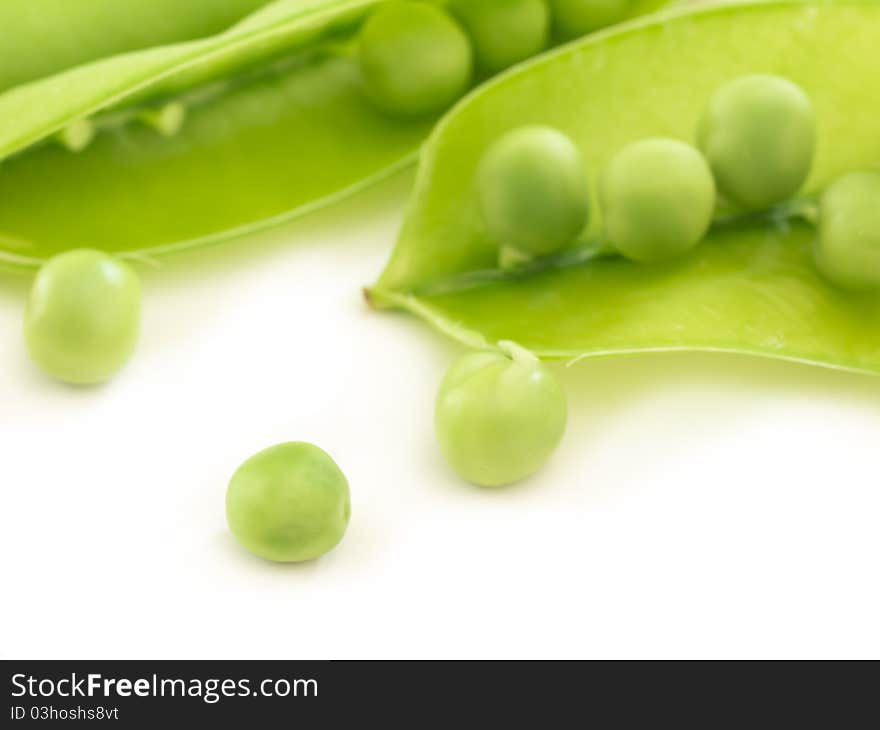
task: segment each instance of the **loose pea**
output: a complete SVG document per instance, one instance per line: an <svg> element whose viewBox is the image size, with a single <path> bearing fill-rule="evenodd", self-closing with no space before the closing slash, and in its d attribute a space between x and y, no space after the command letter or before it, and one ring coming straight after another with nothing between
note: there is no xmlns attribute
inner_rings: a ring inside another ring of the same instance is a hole
<svg viewBox="0 0 880 730"><path fill-rule="evenodd" d="M563 391L553 374L532 354L512 343L500 343L506 352L481 352L466 354L453 363L444 378L437 397L435 411L435 428L441 450L447 460L461 477L477 485L492 487L510 484L530 476L544 465L560 442L565 429L567 410Z"/></svg>
<svg viewBox="0 0 880 730"><path fill-rule="evenodd" d="M454 102L467 89L472 75L473 53L469 40L459 25L443 9L422 3L393 1L381 5L366 23L360 38L359 53L360 65L367 93L378 107L389 114L408 117L420 116L441 111Z"/></svg>
<svg viewBox="0 0 880 730"><path fill-rule="evenodd" d="M549 12L544 0L450 0L449 9L467 30L473 42L478 66L486 73L495 73L538 53L547 46L549 30Z"/></svg>
<svg viewBox="0 0 880 730"><path fill-rule="evenodd" d="M872 172L856 172L844 176L831 185L821 198L819 218L819 232L815 255L818 268L829 281L842 288L860 290L880 288L880 174Z"/></svg>
<svg viewBox="0 0 880 730"><path fill-rule="evenodd" d="M699 151L683 142L669 139L648 139L627 146L613 158L604 175L600 187L606 234L610 243L625 257L642 262L658 261L681 255L696 246L705 235L712 221L716 195L711 171Z"/></svg>
<svg viewBox="0 0 880 730"><path fill-rule="evenodd" d="M585 163L578 148L570 138L554 128L541 126L526 126L507 133L489 148L480 163L477 175L477 186L481 210L488 232L503 250L512 249L524 259L548 255L574 242L587 225L590 209L588 180Z"/></svg>
<svg viewBox="0 0 880 730"><path fill-rule="evenodd" d="M93 384L108 380L128 362L135 349L139 335L141 308L141 286L138 278L131 268L124 263L104 253L91 250L75 250L58 255L45 264L38 273L31 289L24 322L25 339L31 357L44 371L61 380L76 384Z"/></svg>
<svg viewBox="0 0 880 730"><path fill-rule="evenodd" d="M234 474L229 484L226 497L226 510L229 527L242 546L259 557L278 562L301 562L317 558L333 549L343 539L350 517L349 485L344 475L330 456L318 447L304 442L290 442L277 445L261 452L244 462Z"/></svg>
<svg viewBox="0 0 880 730"><path fill-rule="evenodd" d="M578 37L618 22L624 18L632 0L548 0L557 34L562 38L569 39Z"/></svg>
<svg viewBox="0 0 880 730"><path fill-rule="evenodd" d="M816 117L812 102L801 88L787 79L768 75L753 75L737 79L722 86L713 96L699 127L699 145L705 154L714 173L720 193L736 205L748 210L761 210L787 200L799 190L806 180L812 164L816 145Z"/></svg>

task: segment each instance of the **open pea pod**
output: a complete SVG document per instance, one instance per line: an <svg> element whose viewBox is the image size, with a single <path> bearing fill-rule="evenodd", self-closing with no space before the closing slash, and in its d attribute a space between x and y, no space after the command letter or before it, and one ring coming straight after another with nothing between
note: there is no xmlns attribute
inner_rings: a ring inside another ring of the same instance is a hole
<svg viewBox="0 0 880 730"><path fill-rule="evenodd" d="M740 75L757 72L779 74L798 82L812 98L818 114L820 146L806 193L819 191L842 173L880 164L880 86L877 82L880 3L842 0L834 3L788 1L715 6L671 13L592 37L514 70L471 96L443 121L426 145L410 210L389 265L369 294L374 304L405 308L458 340L476 346L513 339L544 357L569 359L645 351L711 350L738 352L880 373L880 295L838 292L817 275L810 255L815 233L806 223L770 221L718 226L690 256L664 264L642 265L611 257L585 261L586 256L564 255L517 274L496 270L497 249L482 225L471 180L486 146L505 131L526 124L549 124L563 130L577 142L596 174L623 145L646 137L667 136L693 142L696 124L711 93L721 84Z"/></svg>
<svg viewBox="0 0 880 730"><path fill-rule="evenodd" d="M147 254L153 256L216 242L285 221L374 183L411 163L437 119L398 120L380 113L365 97L353 51L360 25L380 0L276 0L226 31L205 39L147 49L100 60L9 90L0 96L0 267L32 269L56 253L81 246L128 255ZM646 12L664 3L655 0L639 0L631 12ZM82 150L75 153L55 141L60 134ZM155 127L170 110L171 120L159 134ZM181 109L187 113L178 130Z"/></svg>
<svg viewBox="0 0 880 730"><path fill-rule="evenodd" d="M0 91L97 59L138 49L212 35L225 29L270 0L120 0L3 0L0 9Z"/></svg>
<svg viewBox="0 0 880 730"><path fill-rule="evenodd" d="M99 61L9 90L0 97L0 210L0 262L9 267L34 267L56 252L84 246L119 252L167 250L212 241L255 228L391 169L410 154L429 128L429 123L398 125L376 113L359 93L356 70L345 51L336 49L374 4L375 0L278 0L221 34L206 39L148 49ZM184 125L172 135L164 136L140 119L174 99L188 110ZM92 119L99 134L78 154L51 140L83 118Z"/></svg>

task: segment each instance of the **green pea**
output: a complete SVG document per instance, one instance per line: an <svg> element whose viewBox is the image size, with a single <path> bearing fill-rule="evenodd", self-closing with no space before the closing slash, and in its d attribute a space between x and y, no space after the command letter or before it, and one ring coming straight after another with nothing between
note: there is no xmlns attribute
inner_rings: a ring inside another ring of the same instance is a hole
<svg viewBox="0 0 880 730"><path fill-rule="evenodd" d="M481 160L477 175L477 188L483 219L490 235L503 250L511 249L524 258L549 255L574 242L587 224L590 212L589 185L585 163L578 148L570 138L554 128L541 126L527 126L509 132L492 144Z"/></svg>
<svg viewBox="0 0 880 730"><path fill-rule="evenodd" d="M616 23L624 19L632 0L548 0L557 34L563 38L568 39L575 38Z"/></svg>
<svg viewBox="0 0 880 730"><path fill-rule="evenodd" d="M47 373L61 380L76 384L93 384L108 380L128 362L135 349L139 336L142 294L139 279L128 265L102 252L90 250L74 250L55 256L39 270L32 287L25 315L24 329L26 342L31 358Z"/></svg>
<svg viewBox="0 0 880 730"><path fill-rule="evenodd" d="M350 519L350 502L349 485L344 475L330 456L318 447L301 441L280 444L260 452L243 463L231 478L226 495L226 510L229 527L240 544L259 557L276 562L301 562L317 558L333 549L343 538Z"/></svg>
<svg viewBox="0 0 880 730"><path fill-rule="evenodd" d="M562 389L553 374L531 353L512 343L500 343L505 352L477 352L461 356L448 370L440 387L435 406L435 428L441 450L447 460L461 477L477 485L492 487L510 484L530 476L544 465L558 445L564 433L567 415L566 401Z"/></svg>
<svg viewBox="0 0 880 730"><path fill-rule="evenodd" d="M549 12L544 0L450 0L449 9L466 29L473 43L478 66L486 73L493 74L538 53L547 46L549 33Z"/></svg>
<svg viewBox="0 0 880 730"><path fill-rule="evenodd" d="M392 1L381 5L364 26L360 38L359 53L360 65L367 93L378 107L389 114L407 117L421 116L441 111L450 105L466 91L472 75L473 53L469 40L461 27L440 8L420 3Z"/></svg>
<svg viewBox="0 0 880 730"><path fill-rule="evenodd" d="M796 194L808 177L816 149L816 117L812 102L801 88L787 79L768 75L750 75L728 82L714 94L698 129L699 145L708 159L721 194L734 204L748 210L762 210L784 201Z"/></svg>
<svg viewBox="0 0 880 730"><path fill-rule="evenodd" d="M712 220L716 195L711 170L698 150L680 141L668 139L649 139L628 145L612 159L601 181L600 192L608 240L624 257L641 262L659 261L686 253L700 242L708 230Z"/></svg>
<svg viewBox="0 0 880 730"><path fill-rule="evenodd" d="M857 290L875 289L880 288L880 174L873 172L855 172L842 177L829 187L821 198L819 218L819 232L815 255L817 265L821 273L830 281L841 288Z"/></svg>

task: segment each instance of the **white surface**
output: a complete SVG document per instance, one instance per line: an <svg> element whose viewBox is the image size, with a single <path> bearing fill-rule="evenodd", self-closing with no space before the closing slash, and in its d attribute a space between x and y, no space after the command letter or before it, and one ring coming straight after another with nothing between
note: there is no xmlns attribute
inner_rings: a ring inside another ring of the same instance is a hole
<svg viewBox="0 0 880 730"><path fill-rule="evenodd" d="M584 363L559 371L570 397L571 422L565 443L550 467L530 482L508 491L485 492L463 485L445 466L432 443L432 400L440 375L458 349L411 317L369 312L358 291L380 271L397 227L406 180L398 181L263 239L186 257L146 276L146 315L142 347L130 368L107 388L80 391L53 384L29 365L19 338L24 284L0 277L0 562L2 569L0 656L22 658L774 657L880 657L880 477L880 379L720 355L664 355ZM225 528L224 497L228 476L250 454L283 440L312 440L334 455L351 481L354 519L339 549L312 565L275 567L240 551Z"/></svg>

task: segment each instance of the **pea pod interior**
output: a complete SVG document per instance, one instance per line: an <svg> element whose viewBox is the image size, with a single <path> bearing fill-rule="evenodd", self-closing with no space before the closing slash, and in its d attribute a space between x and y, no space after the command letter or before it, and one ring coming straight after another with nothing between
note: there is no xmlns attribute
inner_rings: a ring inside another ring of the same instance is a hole
<svg viewBox="0 0 880 730"><path fill-rule="evenodd" d="M806 224L778 221L719 227L689 256L664 264L640 265L609 257L584 264L577 256L564 257L539 271L516 275L493 271L498 250L483 228L472 187L467 185L486 146L507 130L526 124L551 124L573 137L589 161L594 177L620 147L639 139L661 136L693 141L701 111L713 90L728 80L749 73L773 73L793 79L809 93L818 112L820 145L806 193L819 191L844 172L880 164L880 86L876 81L876 40L880 35L880 3L843 0L835 3L787 1L709 7L675 13L594 36L523 66L485 86L446 118L426 145L413 201L392 259L370 294L376 305L408 308L444 332L472 345L512 339L545 357L572 358L649 350L697 349L734 351L880 373L880 297L872 294L848 294L834 289L817 274L810 255L815 233Z"/></svg>
<svg viewBox="0 0 880 730"><path fill-rule="evenodd" d="M217 241L286 220L374 182L409 164L437 119L399 120L381 114L364 96L352 50L360 24L379 0L276 0L221 34L209 38L143 50L98 61L6 91L0 99L0 267L32 268L59 251L83 246L121 253L147 252L154 255ZM183 103L188 113L180 131L166 138L141 121L172 100ZM100 132L84 150L76 154L52 141L52 137L79 119L92 119ZM644 12L662 4L654 0L635 2L632 12Z"/></svg>

